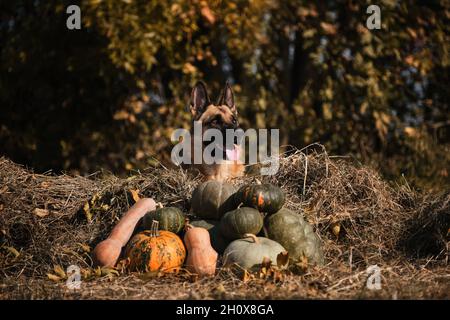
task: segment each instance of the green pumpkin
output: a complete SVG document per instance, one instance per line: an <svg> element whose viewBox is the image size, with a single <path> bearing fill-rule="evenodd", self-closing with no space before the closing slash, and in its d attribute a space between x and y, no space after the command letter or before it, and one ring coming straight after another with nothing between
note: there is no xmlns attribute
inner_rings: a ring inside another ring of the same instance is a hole
<svg viewBox="0 0 450 320"><path fill-rule="evenodd" d="M252 208L246 207L242 207L226 213L222 218L220 222L220 232L228 239L233 240L241 238L248 233L254 234L258 234L261 230L263 226L263 218L261 214L258 210Z"/></svg>
<svg viewBox="0 0 450 320"><path fill-rule="evenodd" d="M201 184L194 190L191 201L191 206L193 214L200 218L205 219L219 220L225 212L232 210L234 205L232 196L235 192L236 188L234 185L217 181L208 181Z"/></svg>
<svg viewBox="0 0 450 320"><path fill-rule="evenodd" d="M281 253L286 251L284 247L275 241L262 237L257 237L253 235L246 235L246 238L239 239L231 242L224 252L224 266L228 267L236 264L245 269L251 269L252 267L260 265L264 260L266 258L270 259L273 265L277 265L277 256Z"/></svg>
<svg viewBox="0 0 450 320"><path fill-rule="evenodd" d="M312 226L299 214L283 207L280 211L266 218L266 227L269 238L276 241L286 248L291 259L298 260L304 255L311 264L323 264L324 260L323 252L320 239L315 233Z"/></svg>
<svg viewBox="0 0 450 320"><path fill-rule="evenodd" d="M219 226L220 221L212 220L196 220L189 223L195 227L201 227L207 229L210 235L211 244L215 251L222 254L231 241L227 239L220 233Z"/></svg>
<svg viewBox="0 0 450 320"><path fill-rule="evenodd" d="M145 231L151 229L152 221L155 220L159 222L159 229L169 231L175 233L179 233L183 228L185 224L185 216L181 210L175 207L163 207L147 213L144 215L142 223L142 227Z"/></svg>
<svg viewBox="0 0 450 320"><path fill-rule="evenodd" d="M246 185L241 187L236 194L234 198L235 205L239 205L241 202L243 206L251 207L265 213L272 214L276 212L281 209L285 202L285 198L284 194L280 188L272 184L258 184Z"/></svg>

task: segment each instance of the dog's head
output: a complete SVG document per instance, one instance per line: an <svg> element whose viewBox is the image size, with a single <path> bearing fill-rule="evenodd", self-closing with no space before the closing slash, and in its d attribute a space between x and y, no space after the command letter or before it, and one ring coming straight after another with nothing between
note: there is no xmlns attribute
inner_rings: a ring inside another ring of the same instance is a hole
<svg viewBox="0 0 450 320"><path fill-rule="evenodd" d="M202 128L203 132L209 129L216 129L221 131L224 137L226 137L226 130L231 129L235 130L239 128L237 109L235 105L233 92L231 87L228 82L226 84L216 104L212 103L209 98L205 84L202 82L197 82L191 93L190 108L191 114L192 112L193 121L200 121L202 124ZM211 142L207 142L205 145L209 144ZM226 154L225 149L223 154Z"/></svg>
<svg viewBox="0 0 450 320"><path fill-rule="evenodd" d="M237 109L234 102L234 95L231 87L227 82L216 104L213 104L209 99L205 84L202 82L198 82L193 89L191 93L190 108L194 121L201 121L203 125L206 129L210 128L214 128L222 131L228 129L237 129L239 126L237 115Z"/></svg>

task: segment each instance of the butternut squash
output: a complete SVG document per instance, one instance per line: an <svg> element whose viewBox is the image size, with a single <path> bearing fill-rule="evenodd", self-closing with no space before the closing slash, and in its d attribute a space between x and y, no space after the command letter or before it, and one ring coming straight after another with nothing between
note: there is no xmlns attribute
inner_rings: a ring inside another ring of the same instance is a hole
<svg viewBox="0 0 450 320"><path fill-rule="evenodd" d="M206 229L186 224L186 231L184 236L184 240L188 253L186 261L186 267L188 271L198 274L200 276L214 276L218 257L218 253L212 248L209 233Z"/></svg>
<svg viewBox="0 0 450 320"><path fill-rule="evenodd" d="M135 228L140 219L148 212L156 209L156 204L154 200L150 198L142 198L135 203L124 215L111 232L109 237L95 246L93 253L93 259L95 265L107 267L113 267L120 256L122 248L125 246L132 235Z"/></svg>

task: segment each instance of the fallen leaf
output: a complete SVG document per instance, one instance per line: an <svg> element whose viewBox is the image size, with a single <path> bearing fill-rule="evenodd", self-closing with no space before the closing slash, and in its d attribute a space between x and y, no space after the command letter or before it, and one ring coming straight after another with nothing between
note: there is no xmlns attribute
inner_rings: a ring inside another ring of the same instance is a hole
<svg viewBox="0 0 450 320"><path fill-rule="evenodd" d="M183 65L183 72L187 74L192 74L196 72L197 68L193 65L190 63L188 62Z"/></svg>
<svg viewBox="0 0 450 320"><path fill-rule="evenodd" d="M91 200L91 204L94 205L95 202L101 198L101 197L100 193L96 193L96 195L95 193Z"/></svg>
<svg viewBox="0 0 450 320"><path fill-rule="evenodd" d="M120 275L118 271L114 268L105 267L101 268L101 275L104 276L109 276L113 275L118 276Z"/></svg>
<svg viewBox="0 0 450 320"><path fill-rule="evenodd" d="M259 272L259 278L262 279L266 277L268 273L268 269L266 267L262 267Z"/></svg>
<svg viewBox="0 0 450 320"><path fill-rule="evenodd" d="M332 224L332 231L335 236L338 237L341 229L340 223L337 222Z"/></svg>
<svg viewBox="0 0 450 320"><path fill-rule="evenodd" d="M116 265L116 269L120 271L122 273L127 269L130 264L130 258L128 257L129 258L119 260L119 261Z"/></svg>
<svg viewBox="0 0 450 320"><path fill-rule="evenodd" d="M151 271L149 272L140 273L138 276L141 280L148 280L153 279L159 276L157 271Z"/></svg>
<svg viewBox="0 0 450 320"><path fill-rule="evenodd" d="M54 271L61 279L65 279L67 276L63 268L59 265L55 265L53 269L54 269Z"/></svg>
<svg viewBox="0 0 450 320"><path fill-rule="evenodd" d="M90 207L89 202L86 202L83 208L86 217L89 223L90 222L92 221L92 214L90 210Z"/></svg>
<svg viewBox="0 0 450 320"><path fill-rule="evenodd" d="M46 188L48 188L50 185L50 183L46 181L45 181L41 183L41 187Z"/></svg>
<svg viewBox="0 0 450 320"><path fill-rule="evenodd" d="M38 216L39 217L44 217L49 215L49 210L45 209L35 208L34 210L34 214Z"/></svg>
<svg viewBox="0 0 450 320"><path fill-rule="evenodd" d="M295 265L299 270L301 272L306 272L308 268L308 260L306 256L302 255L298 261Z"/></svg>
<svg viewBox="0 0 450 320"><path fill-rule="evenodd" d="M220 284L216 286L215 291L218 293L222 293L220 294L226 293L226 290L222 283L220 283Z"/></svg>
<svg viewBox="0 0 450 320"><path fill-rule="evenodd" d="M245 284L246 283L251 280L251 274L246 270L245 269L242 276L242 280Z"/></svg>
<svg viewBox="0 0 450 320"><path fill-rule="evenodd" d="M53 274L47 273L47 277L51 280L57 282L61 281L62 279L58 276Z"/></svg>
<svg viewBox="0 0 450 320"><path fill-rule="evenodd" d="M92 270L88 269L81 269L81 273L83 277L84 280L85 278L85 280L91 277L92 275Z"/></svg>
<svg viewBox="0 0 450 320"><path fill-rule="evenodd" d="M91 247L88 245L83 243L79 243L80 246L84 252L89 253L91 251Z"/></svg>
<svg viewBox="0 0 450 320"><path fill-rule="evenodd" d="M100 267L96 267L98 268L94 269L94 272L95 276L100 277L102 274L101 269Z"/></svg>
<svg viewBox="0 0 450 320"><path fill-rule="evenodd" d="M139 190L137 189L138 190L131 189L130 192L134 201L137 202L140 200L139 194Z"/></svg>
<svg viewBox="0 0 450 320"><path fill-rule="evenodd" d="M129 118L130 116L130 115L127 111L123 110L119 110L121 111L117 111L113 116L113 119L116 120L125 120Z"/></svg>
<svg viewBox="0 0 450 320"><path fill-rule="evenodd" d="M18 251L13 247L7 246L3 246L3 248L4 248L9 252L14 255L15 259L16 258L20 255L19 251Z"/></svg>

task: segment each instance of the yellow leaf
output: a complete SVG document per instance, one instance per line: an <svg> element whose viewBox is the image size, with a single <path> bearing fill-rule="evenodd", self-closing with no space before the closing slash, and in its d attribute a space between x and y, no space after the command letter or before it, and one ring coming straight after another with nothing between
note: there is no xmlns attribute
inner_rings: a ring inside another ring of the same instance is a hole
<svg viewBox="0 0 450 320"><path fill-rule="evenodd" d="M251 280L251 276L249 272L246 270L245 269L242 275L242 281L245 283Z"/></svg>
<svg viewBox="0 0 450 320"><path fill-rule="evenodd" d="M146 86L144 81L139 79L139 80L136 81L136 83L137 87L141 89L145 89Z"/></svg>
<svg viewBox="0 0 450 320"><path fill-rule="evenodd" d="M128 112L124 110L120 110L118 111L113 115L113 119L116 120L125 120L129 118L130 116L129 112Z"/></svg>
<svg viewBox="0 0 450 320"><path fill-rule="evenodd" d="M101 275L104 276L114 275L118 276L120 275L118 271L116 269L107 267L103 267L102 269L101 267Z"/></svg>
<svg viewBox="0 0 450 320"><path fill-rule="evenodd" d="M57 282L58 282L62 280L59 276L52 274L48 273L47 276L50 280Z"/></svg>
<svg viewBox="0 0 450 320"><path fill-rule="evenodd" d="M83 251L89 253L91 251L91 247L88 245L83 243L79 243L79 244Z"/></svg>
<svg viewBox="0 0 450 320"><path fill-rule="evenodd" d="M90 207L89 202L86 202L83 208L86 217L89 223L90 222L92 221L92 214L90 210Z"/></svg>
<svg viewBox="0 0 450 320"><path fill-rule="evenodd" d="M329 120L331 120L333 116L332 109L332 107L330 103L325 103L322 105L323 111L323 115L324 119Z"/></svg>
<svg viewBox="0 0 450 320"><path fill-rule="evenodd" d="M158 271L152 271L148 272L145 272L138 275L139 278L143 280L148 280L153 279L157 277L158 277Z"/></svg>
<svg viewBox="0 0 450 320"><path fill-rule="evenodd" d="M316 35L316 30L314 29L308 29L303 31L303 37L306 38L310 38L314 37L315 33Z"/></svg>
<svg viewBox="0 0 450 320"><path fill-rule="evenodd" d="M100 277L102 274L101 268L99 267L97 267L94 271L95 276Z"/></svg>
<svg viewBox="0 0 450 320"><path fill-rule="evenodd" d="M308 258L307 260L306 256L302 255L300 258L294 265L296 268L297 272L303 273L307 271L308 267Z"/></svg>
<svg viewBox="0 0 450 320"><path fill-rule="evenodd" d="M332 230L333 234L337 237L339 235L340 231L341 228L339 223L333 223L332 226Z"/></svg>
<svg viewBox="0 0 450 320"><path fill-rule="evenodd" d="M220 283L220 284L216 286L215 291L219 293L226 293L226 290L222 283Z"/></svg>
<svg viewBox="0 0 450 320"><path fill-rule="evenodd" d="M265 275L267 274L268 270L266 267L262 267L260 271L260 274L259 275L261 279L264 278Z"/></svg>
<svg viewBox="0 0 450 320"><path fill-rule="evenodd" d="M91 204L94 204L99 198L100 200L100 195L101 194L98 193L94 194L94 195L91 200Z"/></svg>
<svg viewBox="0 0 450 320"><path fill-rule="evenodd" d="M62 279L63 279L67 277L65 272L63 268L59 265L55 265L54 268L54 272Z"/></svg>
<svg viewBox="0 0 450 320"><path fill-rule="evenodd" d="M193 65L190 63L185 63L183 67L183 72L187 74L191 73L192 74L196 72L197 68Z"/></svg>
<svg viewBox="0 0 450 320"><path fill-rule="evenodd" d="M83 279L87 279L91 277L92 275L92 271L89 269L81 269L81 273L83 277Z"/></svg>
<svg viewBox="0 0 450 320"><path fill-rule="evenodd" d="M39 217L44 217L48 215L49 215L49 211L46 209L35 208L34 213L36 215Z"/></svg>
<svg viewBox="0 0 450 320"><path fill-rule="evenodd" d="M4 248L9 252L14 255L15 259L16 258L20 255L19 251L18 251L13 247L7 246L3 246L3 248Z"/></svg>
<svg viewBox="0 0 450 320"><path fill-rule="evenodd" d="M139 194L139 190L137 189L138 190L131 189L130 192L134 201L137 202L140 200Z"/></svg>
<svg viewBox="0 0 450 320"><path fill-rule="evenodd" d="M41 183L41 187L46 188L48 188L50 185L50 183L46 181L45 181Z"/></svg>

